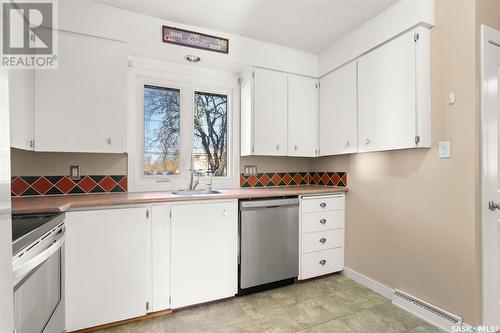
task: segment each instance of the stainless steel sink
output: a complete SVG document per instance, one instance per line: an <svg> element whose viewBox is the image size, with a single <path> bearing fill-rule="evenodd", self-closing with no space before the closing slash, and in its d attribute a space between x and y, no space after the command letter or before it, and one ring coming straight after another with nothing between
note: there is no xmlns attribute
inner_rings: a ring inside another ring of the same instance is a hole
<svg viewBox="0 0 500 333"><path fill-rule="evenodd" d="M206 195L222 194L223 192L215 190L180 190L172 192L173 195L186 196Z"/></svg>

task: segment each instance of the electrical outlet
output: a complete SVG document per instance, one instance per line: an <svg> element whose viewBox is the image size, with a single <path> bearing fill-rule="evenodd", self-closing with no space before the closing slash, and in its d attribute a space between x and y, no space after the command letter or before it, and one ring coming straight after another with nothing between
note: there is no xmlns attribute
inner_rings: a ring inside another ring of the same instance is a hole
<svg viewBox="0 0 500 333"><path fill-rule="evenodd" d="M80 167L77 165L71 165L70 168L70 179L75 180L79 180L81 179L80 172Z"/></svg>
<svg viewBox="0 0 500 333"><path fill-rule="evenodd" d="M245 165L244 168L244 176L248 176L257 175L257 165Z"/></svg>

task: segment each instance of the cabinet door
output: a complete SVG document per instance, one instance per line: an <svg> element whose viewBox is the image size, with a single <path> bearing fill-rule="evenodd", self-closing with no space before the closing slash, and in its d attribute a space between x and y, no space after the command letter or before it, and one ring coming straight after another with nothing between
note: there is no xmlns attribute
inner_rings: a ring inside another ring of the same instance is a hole
<svg viewBox="0 0 500 333"><path fill-rule="evenodd" d="M152 216L151 220L152 226L152 231L151 235L152 239L152 302L150 311L155 312L170 308L170 263L171 255L170 251L171 227L170 214L171 206L167 204L152 206Z"/></svg>
<svg viewBox="0 0 500 333"><path fill-rule="evenodd" d="M292 156L315 157L317 152L318 106L319 102L318 85L318 80L312 78L295 75L288 75L288 156Z"/></svg>
<svg viewBox="0 0 500 333"><path fill-rule="evenodd" d="M68 212L65 219L67 236L65 244L65 281L66 327L67 331L71 331L140 316L146 314L146 303L150 302L148 295L151 282L150 265L150 228L149 221L146 216L146 208L128 208L120 209L73 212Z"/></svg>
<svg viewBox="0 0 500 333"><path fill-rule="evenodd" d="M83 35L59 31L59 64L57 70L37 70L35 76L35 149L39 151L84 152L125 152L126 122L127 49L124 43Z"/></svg>
<svg viewBox="0 0 500 333"><path fill-rule="evenodd" d="M171 259L171 301L172 309L234 296L237 292L237 229L238 219L237 201L226 201L224 202L208 202L172 206L172 236Z"/></svg>
<svg viewBox="0 0 500 333"><path fill-rule="evenodd" d="M378 48L359 59L358 64L359 132L358 147L359 151L375 151L408 148L415 148L416 124L416 50L414 38L414 32L411 31L397 38Z"/></svg>
<svg viewBox="0 0 500 333"><path fill-rule="evenodd" d="M34 87L34 70L9 70L9 104L11 137L11 147L27 150L33 150L34 146Z"/></svg>
<svg viewBox="0 0 500 333"><path fill-rule="evenodd" d="M275 71L260 69L255 69L254 73L253 120L253 155L287 156L287 74Z"/></svg>
<svg viewBox="0 0 500 333"><path fill-rule="evenodd" d="M320 140L320 156L353 153L357 151L357 89L356 62L352 62L320 78L320 119L319 124Z"/></svg>

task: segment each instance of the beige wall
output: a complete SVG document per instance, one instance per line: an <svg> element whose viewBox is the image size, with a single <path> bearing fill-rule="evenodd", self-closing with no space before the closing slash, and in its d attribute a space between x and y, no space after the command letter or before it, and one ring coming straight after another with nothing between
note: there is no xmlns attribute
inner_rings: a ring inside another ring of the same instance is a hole
<svg viewBox="0 0 500 333"><path fill-rule="evenodd" d="M82 175L123 175L127 174L127 154L101 154L79 153L55 153L33 152L16 149L11 149L11 154L12 176L38 176L69 175L69 165L80 165L80 170Z"/></svg>
<svg viewBox="0 0 500 333"><path fill-rule="evenodd" d="M240 157L240 171L243 172L245 165L257 165L258 171L259 173L272 172L294 172L298 171L305 172L309 171L310 158L277 157L254 156L249 156L245 157Z"/></svg>
<svg viewBox="0 0 500 333"><path fill-rule="evenodd" d="M339 157L321 158L310 163L311 169L345 170L348 174L349 191L346 203L346 266L393 288L397 288L461 316L469 323L479 322L481 318L480 252L479 233L476 214L479 197L477 188L478 170L478 114L476 106L476 39L475 0L436 0L436 24L431 33L432 111L432 149L413 150L360 154ZM437 143L442 140L451 140L452 158L440 160L437 155ZM453 90L457 96L457 103L451 107L447 103L447 94Z"/></svg>

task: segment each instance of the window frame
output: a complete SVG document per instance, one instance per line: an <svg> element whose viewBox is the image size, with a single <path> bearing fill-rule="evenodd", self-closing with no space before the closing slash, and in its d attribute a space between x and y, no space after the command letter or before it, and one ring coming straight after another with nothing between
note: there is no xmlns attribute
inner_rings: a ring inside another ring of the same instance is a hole
<svg viewBox="0 0 500 333"><path fill-rule="evenodd" d="M202 92L227 95L227 126L227 176L214 176L214 188L239 188L239 87L238 76L232 73L194 68L190 66L166 63L150 60L133 58L133 66L129 68L129 81L128 126L128 142L127 147L128 157L129 191L170 191L188 188L190 176L189 172L190 156L194 149L194 102L195 92ZM149 85L175 89L179 89L181 105L180 116L180 175L158 176L144 175L144 85ZM200 188L208 187L211 176L200 177Z"/></svg>

